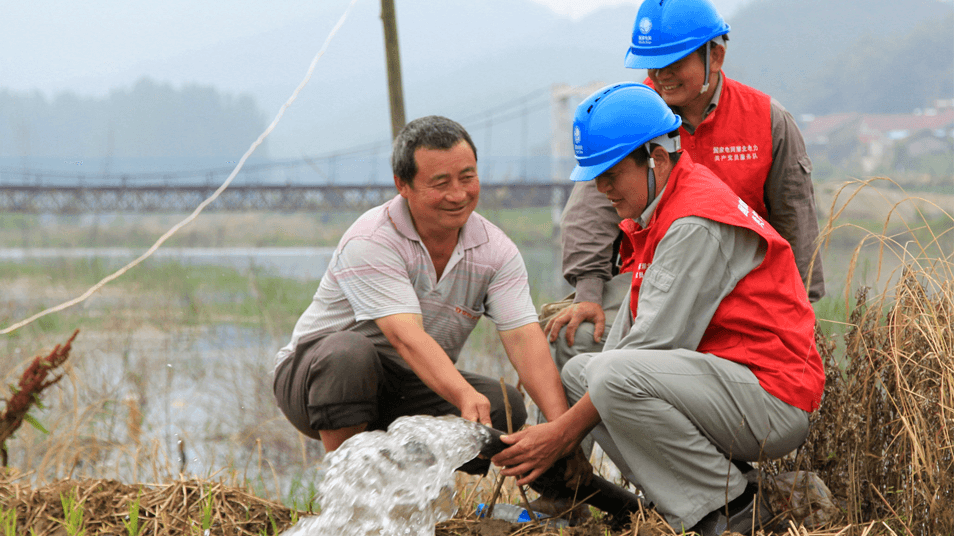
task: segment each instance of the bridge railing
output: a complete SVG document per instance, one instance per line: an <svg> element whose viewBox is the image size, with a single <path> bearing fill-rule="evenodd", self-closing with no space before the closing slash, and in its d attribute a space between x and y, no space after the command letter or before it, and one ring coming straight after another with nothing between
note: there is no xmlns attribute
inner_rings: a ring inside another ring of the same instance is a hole
<svg viewBox="0 0 954 536"><path fill-rule="evenodd" d="M219 186L203 185L165 187L161 186L24 186L0 185L0 212L17 213L73 214L92 213L145 213L152 212L179 213L190 212L213 193ZM397 193L394 185L356 185L243 184L225 189L216 200L207 207L207 211L358 211L367 209L385 202ZM567 181L558 183L532 182L505 184L481 184L481 206L487 208L552 207L562 209L573 185Z"/></svg>

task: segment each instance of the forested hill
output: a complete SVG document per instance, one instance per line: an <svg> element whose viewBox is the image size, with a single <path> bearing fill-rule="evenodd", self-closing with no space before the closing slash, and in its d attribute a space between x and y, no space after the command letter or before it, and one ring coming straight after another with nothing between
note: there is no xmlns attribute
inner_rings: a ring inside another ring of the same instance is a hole
<svg viewBox="0 0 954 536"><path fill-rule="evenodd" d="M133 87L114 90L108 96L100 98L85 97L66 92L50 98L38 93L16 93L0 89L0 157L57 157L79 160L117 156L124 158L159 158L220 157L222 161L239 158L265 126L265 116L250 95L234 96L222 93L214 88L191 85L178 88L143 77ZM261 147L258 155L266 155L266 147Z"/></svg>
<svg viewBox="0 0 954 536"><path fill-rule="evenodd" d="M794 113L866 112L871 113L904 113L927 106L935 99L951 99L954 92L954 2L935 0L756 0L744 6L728 21L732 27L726 65L727 74L770 94Z"/></svg>

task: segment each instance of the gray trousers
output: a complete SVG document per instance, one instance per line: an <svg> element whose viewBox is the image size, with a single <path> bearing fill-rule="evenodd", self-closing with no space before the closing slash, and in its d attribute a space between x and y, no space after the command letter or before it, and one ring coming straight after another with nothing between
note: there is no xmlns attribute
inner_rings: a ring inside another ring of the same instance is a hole
<svg viewBox="0 0 954 536"><path fill-rule="evenodd" d="M566 341L566 326L561 330L556 341L550 344L551 356L560 372L567 362L575 356L586 353L593 353L602 351L603 347L622 302L629 296L632 280L632 272L628 272L616 276L604 284L602 296L602 303L606 321L604 333L599 343L594 342L593 337L595 326L592 322L582 322L576 330L573 346L568 345ZM587 435L582 442L582 447L585 455L589 457L593 452L594 440L591 435ZM538 413L538 422L545 422L542 412Z"/></svg>
<svg viewBox="0 0 954 536"><path fill-rule="evenodd" d="M807 412L784 403L765 391L748 367L712 355L686 350L638 350L622 349L593 354L582 354L569 361L563 369L562 378L570 404L575 403L588 392L602 420L591 434L625 476L637 484L676 530L688 529L708 513L723 506L743 492L748 481L729 459L748 461L780 457L800 446L807 436L809 421Z"/></svg>
<svg viewBox="0 0 954 536"><path fill-rule="evenodd" d="M563 366L573 357L580 354L598 352L602 351L605 341L622 302L628 297L630 291L632 279L632 272L620 274L604 284L602 298L606 321L606 325L602 339L598 344L593 341L594 324L590 322L581 323L576 331L573 346L568 345L565 337L566 327L561 330L556 341L550 344L551 353L558 370L562 371Z"/></svg>

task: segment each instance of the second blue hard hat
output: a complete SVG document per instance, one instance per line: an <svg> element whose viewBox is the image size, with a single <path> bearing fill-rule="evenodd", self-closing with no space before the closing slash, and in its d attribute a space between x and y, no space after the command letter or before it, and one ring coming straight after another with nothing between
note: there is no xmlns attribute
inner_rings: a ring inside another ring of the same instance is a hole
<svg viewBox="0 0 954 536"><path fill-rule="evenodd" d="M730 28L709 0L644 0L639 8L634 25L631 45L627 52L624 63L626 68L660 69L681 59L714 38L728 33Z"/></svg>

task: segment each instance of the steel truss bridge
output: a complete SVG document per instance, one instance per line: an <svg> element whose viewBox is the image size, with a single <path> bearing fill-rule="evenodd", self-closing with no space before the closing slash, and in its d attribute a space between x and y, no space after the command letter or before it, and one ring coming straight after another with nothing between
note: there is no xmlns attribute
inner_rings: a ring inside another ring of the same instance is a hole
<svg viewBox="0 0 954 536"><path fill-rule="evenodd" d="M481 208L551 207L555 212L562 209L572 188L572 182L541 177L567 177L576 163L572 151L570 128L575 103L604 84L598 83L584 87L560 85L539 89L512 101L460 120L480 135L485 149L510 143L520 147L509 157L483 157L481 167ZM382 203L395 195L397 191L389 180L391 141L386 139L327 154L285 161L246 164L230 186L205 209L211 211L335 211L363 210ZM25 168L0 168L0 212L46 214L191 212L214 193L232 171L232 167L181 171L114 174L105 170L100 174ZM534 111L549 109L551 132L549 157L530 156L529 119ZM521 123L519 142L509 138L494 143L494 134L502 125L518 119Z"/></svg>
<svg viewBox="0 0 954 536"><path fill-rule="evenodd" d="M190 213L217 190L218 185L107 185L103 186L0 184L0 212L43 214L124 213ZM227 187L205 210L210 211L273 211L282 212L305 211L361 211L383 203L397 194L394 185L264 184L245 184ZM482 183L480 206L484 208L563 207L572 187L571 181L559 182L527 182L508 184Z"/></svg>

